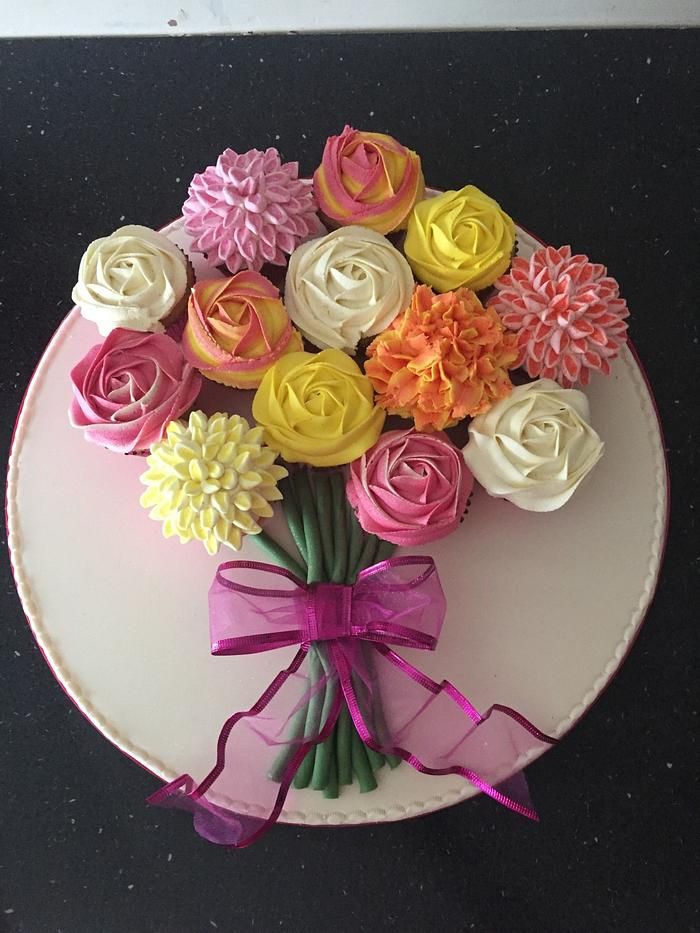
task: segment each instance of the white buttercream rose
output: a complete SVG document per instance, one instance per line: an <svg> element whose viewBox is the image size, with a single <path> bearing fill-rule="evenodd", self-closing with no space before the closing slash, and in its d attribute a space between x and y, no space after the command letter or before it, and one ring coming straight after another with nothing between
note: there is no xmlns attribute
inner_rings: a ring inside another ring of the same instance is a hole
<svg viewBox="0 0 700 933"><path fill-rule="evenodd" d="M507 499L517 506L529 511L543 512L555 510L565 504L602 455L604 446L599 436L588 424L590 413L587 397L578 390L564 389L551 379L541 379L515 388L510 396L497 402L485 413L474 418L469 427L469 442L463 452L465 461L477 480L490 495Z"/></svg>
<svg viewBox="0 0 700 933"><path fill-rule="evenodd" d="M383 236L365 227L348 225L298 247L291 255L285 284L285 305L293 322L309 341L321 349L335 348L354 355L360 338L374 335L385 329L410 303L414 283L411 269L403 255Z"/></svg>
<svg viewBox="0 0 700 933"><path fill-rule="evenodd" d="M117 327L144 332L163 332L165 319L184 310L188 280L187 260L180 250L163 235L141 225L130 225L119 228L110 235L93 241L82 256L77 283L72 292L73 301L79 306L82 316L96 323L100 332L104 337Z"/></svg>

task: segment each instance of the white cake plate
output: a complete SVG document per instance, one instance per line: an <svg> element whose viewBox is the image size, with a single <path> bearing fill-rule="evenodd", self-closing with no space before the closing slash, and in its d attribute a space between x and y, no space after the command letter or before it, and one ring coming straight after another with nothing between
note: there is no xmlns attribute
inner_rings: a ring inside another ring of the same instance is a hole
<svg viewBox="0 0 700 933"><path fill-rule="evenodd" d="M9 542L18 591L33 632L57 680L88 719L117 747L154 774L153 789L186 771L199 781L213 766L217 734L224 720L235 710L249 707L293 654L292 649L239 658L214 658L209 654L207 592L219 561L236 555L209 557L201 546L163 539L160 528L139 505L143 458L118 456L89 443L68 424L69 370L99 338L96 328L74 309L59 327L36 370L19 415L9 464L7 502ZM496 701L518 709L542 730L561 738L584 713L614 675L635 638L651 600L659 572L667 521L667 475L660 428L652 396L633 353L625 348L609 377L593 378L588 390L594 426L605 441L605 456L565 508L550 514L528 513L477 490L467 518L458 532L424 550L435 558L448 599L448 613L437 652L406 652L406 656L437 679L448 678L483 711ZM397 820L451 805L478 792L459 776L425 777L405 764L395 770L381 769L378 790L361 796L355 784L332 801L311 790L290 791L281 819L286 822L330 825ZM180 220L163 231L184 248L190 246ZM520 229L519 252L527 257L539 242ZM242 557L265 560L249 537ZM513 772L535 755L511 763Z"/></svg>

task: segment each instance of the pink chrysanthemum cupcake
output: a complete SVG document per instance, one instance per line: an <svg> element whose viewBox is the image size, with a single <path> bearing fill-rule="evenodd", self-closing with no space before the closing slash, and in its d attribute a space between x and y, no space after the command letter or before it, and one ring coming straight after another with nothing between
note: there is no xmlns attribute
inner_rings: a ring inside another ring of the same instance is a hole
<svg viewBox="0 0 700 933"><path fill-rule="evenodd" d="M194 237L194 249L207 255L213 266L224 264L232 275L245 268L258 271L265 262L284 266L286 258L305 237L321 233L310 179L298 179L298 162L282 163L277 149L269 148L264 152L254 149L241 154L227 148L219 157L216 163L193 177L183 209L186 230Z"/></svg>
<svg viewBox="0 0 700 933"><path fill-rule="evenodd" d="M627 325L625 321L629 314L625 299L621 298L617 281L608 275L604 265L591 263L585 255L573 255L570 246L542 247L528 260L515 257L510 272L495 281L496 293L487 304L499 314L506 328L516 333L519 356L517 365L524 365L530 377L553 379L568 389L576 383L587 385L592 371L610 372L610 361L616 357L627 339Z"/></svg>

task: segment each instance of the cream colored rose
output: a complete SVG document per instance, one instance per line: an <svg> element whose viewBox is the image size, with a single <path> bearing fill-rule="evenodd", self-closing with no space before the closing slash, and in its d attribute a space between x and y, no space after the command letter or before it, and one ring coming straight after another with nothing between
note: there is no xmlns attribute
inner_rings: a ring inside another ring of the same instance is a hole
<svg viewBox="0 0 700 933"><path fill-rule="evenodd" d="M347 226L298 247L291 255L285 284L285 304L292 321L310 342L321 349L334 348L354 355L359 339L382 332L410 303L414 284L411 269L403 255L381 234L360 226Z"/></svg>
<svg viewBox="0 0 700 933"><path fill-rule="evenodd" d="M144 332L162 332L164 327L162 322L184 298L188 282L187 262L181 251L163 235L143 226L129 225L118 229L109 236L95 240L88 247L81 260L78 279L72 293L72 299L79 306L82 316L96 323L101 334L105 336L117 327Z"/></svg>
<svg viewBox="0 0 700 933"><path fill-rule="evenodd" d="M497 402L485 414L475 417L469 427L469 442L463 452L465 461L477 480L490 495L507 499L517 506L529 511L542 512L555 510L565 504L602 455L604 444L588 423L590 414L588 400L581 391L563 388L551 379L541 379L534 382L516 387L510 396Z"/></svg>

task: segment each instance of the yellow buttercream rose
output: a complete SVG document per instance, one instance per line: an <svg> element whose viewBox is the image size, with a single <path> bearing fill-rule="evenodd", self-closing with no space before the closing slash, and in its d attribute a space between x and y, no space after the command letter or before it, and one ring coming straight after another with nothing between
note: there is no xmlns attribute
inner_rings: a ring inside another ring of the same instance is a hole
<svg viewBox="0 0 700 933"><path fill-rule="evenodd" d="M502 210L497 202L471 184L458 191L448 191L438 196L417 203L409 219L404 249L405 254L417 278L441 292L452 291L462 286L476 291L486 288L509 268L515 240L515 226L513 220Z"/></svg>
<svg viewBox="0 0 700 933"><path fill-rule="evenodd" d="M293 352L281 357L265 374L254 398L252 411L254 420L265 429L265 442L290 462L301 462L320 467L341 465L355 460L376 443L384 423L386 412L375 406L372 384L355 362L340 350L328 349L319 353Z"/></svg>

